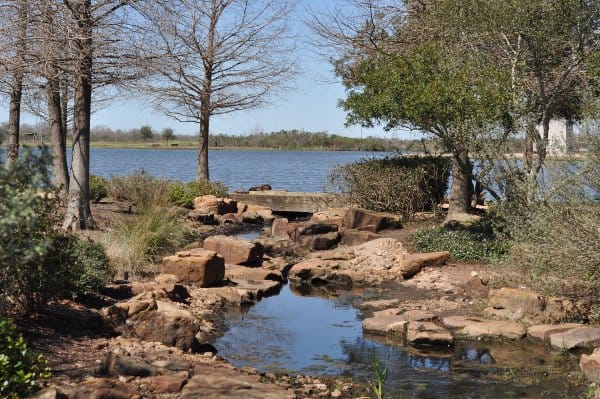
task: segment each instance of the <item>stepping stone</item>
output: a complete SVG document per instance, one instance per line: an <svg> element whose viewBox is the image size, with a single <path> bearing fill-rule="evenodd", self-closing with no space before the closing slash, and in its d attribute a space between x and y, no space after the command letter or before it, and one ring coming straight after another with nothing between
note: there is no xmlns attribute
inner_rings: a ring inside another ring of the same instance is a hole
<svg viewBox="0 0 600 399"><path fill-rule="evenodd" d="M519 323L511 321L489 321L485 322L482 322L470 324L464 327L460 332L468 337L477 338L484 336L495 337L505 337L511 339L519 339L525 336L526 332L525 328Z"/></svg>
<svg viewBox="0 0 600 399"><path fill-rule="evenodd" d="M381 316L369 318L363 320L362 325L364 331L377 334L383 334L394 333L399 335L403 335L405 327L408 322L403 316L399 315L387 315L385 316Z"/></svg>
<svg viewBox="0 0 600 399"><path fill-rule="evenodd" d="M534 325L529 327L527 331L527 335L532 338L539 339L545 341L549 341L551 335L559 333L563 333L576 328L583 327L585 325L578 323L565 323L563 324L548 324Z"/></svg>
<svg viewBox="0 0 600 399"><path fill-rule="evenodd" d="M560 349L567 349L569 350L579 348L583 348L595 345L595 344L600 343L600 328L588 327L580 327L578 328L572 329L566 332L554 334L550 335L550 342L553 347Z"/></svg>
<svg viewBox="0 0 600 399"><path fill-rule="evenodd" d="M431 322L409 322L407 330L407 340L410 345L426 345L447 346L451 346L453 343L453 335L447 330Z"/></svg>

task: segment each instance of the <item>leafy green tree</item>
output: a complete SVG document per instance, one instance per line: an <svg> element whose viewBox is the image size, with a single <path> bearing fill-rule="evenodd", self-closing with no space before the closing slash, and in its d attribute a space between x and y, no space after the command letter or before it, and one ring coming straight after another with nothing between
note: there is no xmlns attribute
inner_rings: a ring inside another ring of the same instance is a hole
<svg viewBox="0 0 600 399"><path fill-rule="evenodd" d="M151 127L147 125L140 127L139 133L141 138L146 141L152 139L154 135Z"/></svg>
<svg viewBox="0 0 600 399"><path fill-rule="evenodd" d="M169 128L164 128L161 134L163 139L166 140L167 146L169 145L169 140L171 140L175 139L175 135L173 129Z"/></svg>

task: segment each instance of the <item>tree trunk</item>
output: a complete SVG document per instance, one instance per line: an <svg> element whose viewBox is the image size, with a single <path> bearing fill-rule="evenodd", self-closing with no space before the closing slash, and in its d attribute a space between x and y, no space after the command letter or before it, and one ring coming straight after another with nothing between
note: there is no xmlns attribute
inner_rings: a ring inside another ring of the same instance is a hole
<svg viewBox="0 0 600 399"><path fill-rule="evenodd" d="M46 90L51 144L53 155L53 178L52 182L55 187L60 187L61 193L61 197L65 198L68 192L69 180L66 157L66 131L63 130L63 118L61 106L60 86L56 78L50 78L47 83Z"/></svg>
<svg viewBox="0 0 600 399"><path fill-rule="evenodd" d="M16 46L16 54L13 60L13 68L9 107L9 117L7 129L7 144L6 165L8 166L18 158L19 153L20 120L24 73L25 67L25 58L27 34L28 6L27 1L20 1L18 4L17 14L18 22L18 36Z"/></svg>
<svg viewBox="0 0 600 399"><path fill-rule="evenodd" d="M449 203L449 210L446 218L446 222L452 220L455 215L459 213L467 213L470 209L471 199L473 195L472 166L467 149L459 148L453 153L452 182Z"/></svg>
<svg viewBox="0 0 600 399"><path fill-rule="evenodd" d="M73 230L95 228L95 223L92 217L89 198L90 133L91 111L92 76L92 33L93 21L91 13L91 0L83 0L77 11L77 18L79 22L79 37L76 42L76 46L78 53L77 67L74 74L74 104L72 158L71 163L68 202L63 226L64 230Z"/></svg>
<svg viewBox="0 0 600 399"><path fill-rule="evenodd" d="M199 144L198 167L197 180L209 180L208 152L209 138L210 112L208 108L208 104L202 101L201 108L201 112L199 136Z"/></svg>

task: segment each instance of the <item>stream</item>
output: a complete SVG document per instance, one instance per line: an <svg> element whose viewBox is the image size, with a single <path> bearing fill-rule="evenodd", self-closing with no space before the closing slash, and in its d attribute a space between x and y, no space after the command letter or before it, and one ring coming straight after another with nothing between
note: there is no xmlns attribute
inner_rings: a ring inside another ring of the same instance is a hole
<svg viewBox="0 0 600 399"><path fill-rule="evenodd" d="M228 315L227 321L228 331L214 343L220 355L238 367L251 366L262 372L350 377L358 381L375 381L374 365L377 359L388 371L386 390L392 397L425 399L434 398L500 398L568 398L579 397L578 388L567 385L565 375L576 370L576 363L571 359L563 359L548 346L535 344L526 340L518 342L457 342L453 348L444 350L416 349L379 336L363 336L360 313L353 305L368 293L339 292L327 298L311 296L309 291L292 288L288 283L277 296L266 298L243 312L235 312Z"/></svg>

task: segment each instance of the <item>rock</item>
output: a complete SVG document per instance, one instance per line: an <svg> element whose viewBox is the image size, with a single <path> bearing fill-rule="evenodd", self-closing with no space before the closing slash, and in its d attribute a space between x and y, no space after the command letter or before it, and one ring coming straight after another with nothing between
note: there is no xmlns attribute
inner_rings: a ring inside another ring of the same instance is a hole
<svg viewBox="0 0 600 399"><path fill-rule="evenodd" d="M364 243L381 237L380 235L375 233L366 231L362 231L355 229L344 229L342 232L342 237L340 243L342 245L348 246L352 246L359 245Z"/></svg>
<svg viewBox="0 0 600 399"><path fill-rule="evenodd" d="M536 325L530 326L527 330L527 335L532 338L539 339L545 341L549 341L551 335L566 332L575 328L584 327L584 325L579 323L566 323L562 324L548 324Z"/></svg>
<svg viewBox="0 0 600 399"><path fill-rule="evenodd" d="M591 355L581 355L579 364L580 368L587 379L592 382L600 382L600 347L595 349Z"/></svg>
<svg viewBox="0 0 600 399"><path fill-rule="evenodd" d="M401 227L401 217L390 213L378 212L355 208L352 208L347 211L346 215L345 226L349 229L363 229L366 227L370 227L375 233L384 229L396 229Z"/></svg>
<svg viewBox="0 0 600 399"><path fill-rule="evenodd" d="M255 213L251 213L245 212L242 216L238 216L238 220L242 220L242 223L251 224L262 224L264 221L263 217L259 214Z"/></svg>
<svg viewBox="0 0 600 399"><path fill-rule="evenodd" d="M105 360L102 370L103 374L108 376L115 377L122 375L127 376L145 377L157 375L156 369L150 365L138 359L128 356L124 356L111 352L110 352Z"/></svg>
<svg viewBox="0 0 600 399"><path fill-rule="evenodd" d="M512 321L487 321L485 322L481 322L469 324L462 328L461 333L469 337L477 338L485 336L494 337L505 337L511 339L519 339L525 336L526 332L523 326L519 323Z"/></svg>
<svg viewBox="0 0 600 399"><path fill-rule="evenodd" d="M202 287L209 287L222 281L224 277L225 267L225 259L213 251L198 249L193 250L177 252L175 256L171 256L163 258L163 262L162 273L175 275L181 283L190 284L196 284Z"/></svg>
<svg viewBox="0 0 600 399"><path fill-rule="evenodd" d="M335 224L319 223L312 222L304 226L298 228L298 235L319 235L338 232L339 226Z"/></svg>
<svg viewBox="0 0 600 399"><path fill-rule="evenodd" d="M227 198L219 198L213 195L207 195L203 196L194 198L194 209L202 213L211 213L219 215L224 215L230 213L237 213L237 203L235 200Z"/></svg>
<svg viewBox="0 0 600 399"><path fill-rule="evenodd" d="M305 236L301 236L299 241L310 249L314 251L328 250L333 248L340 242L341 236L338 232L333 232L331 233Z"/></svg>
<svg viewBox="0 0 600 399"><path fill-rule="evenodd" d="M253 280L237 279L231 281L235 284L235 288L243 294L245 294L254 301L258 301L265 297L276 295L280 292L282 286L282 282L267 280Z"/></svg>
<svg viewBox="0 0 600 399"><path fill-rule="evenodd" d="M327 261L319 259L309 259L294 265L290 269L288 273L289 280L307 282L313 284L319 284L330 283L337 286L344 287L352 287L352 278L347 274L340 270L340 262L335 260Z"/></svg>
<svg viewBox="0 0 600 399"><path fill-rule="evenodd" d="M433 320L436 316L436 315L430 312L416 309L417 310L409 310L401 314L402 318L403 317L408 321L429 321Z"/></svg>
<svg viewBox="0 0 600 399"><path fill-rule="evenodd" d="M190 362L184 359L178 358L172 358L174 359L160 360L154 361L151 365L159 369L163 369L171 371L185 371L189 370L192 366Z"/></svg>
<svg viewBox="0 0 600 399"><path fill-rule="evenodd" d="M468 325L473 324L485 322L485 320L480 318L467 316L449 316L443 318L442 321L443 325L449 328L455 329L456 328L463 328Z"/></svg>
<svg viewBox="0 0 600 399"><path fill-rule="evenodd" d="M215 214L211 212L207 212L200 210L191 210L187 215L187 219L206 225L215 225L219 223L215 218Z"/></svg>
<svg viewBox="0 0 600 399"><path fill-rule="evenodd" d="M401 301L398 299L390 299L388 300L379 300L362 302L359 306L361 308L371 308L377 310L383 309L398 305Z"/></svg>
<svg viewBox="0 0 600 399"><path fill-rule="evenodd" d="M73 388L68 395L70 399L131 399L140 398L140 396L132 386L112 379L106 379L94 378L88 380L84 383Z"/></svg>
<svg viewBox="0 0 600 399"><path fill-rule="evenodd" d="M52 388L45 388L27 397L27 399L59 399L64 397L64 395L61 395L56 389Z"/></svg>
<svg viewBox="0 0 600 399"><path fill-rule="evenodd" d="M212 367L208 365L198 364L195 369L195 374L184 387L179 397L183 399L226 399L230 398L243 399L291 399L297 397L292 391L274 384L261 383L258 376L241 374L229 369Z"/></svg>
<svg viewBox="0 0 600 399"><path fill-rule="evenodd" d="M483 299L489 296L489 289L483 282L479 275L476 272L474 276L473 274L467 281L465 287L465 295L473 299Z"/></svg>
<svg viewBox="0 0 600 399"><path fill-rule="evenodd" d="M158 283L161 284L176 284L179 282L179 278L176 274L171 274L161 273L161 274L156 275L154 280Z"/></svg>
<svg viewBox="0 0 600 399"><path fill-rule="evenodd" d="M218 235L220 236L212 236L205 239L203 245L204 249L217 252L223 256L226 263L239 265L243 264L250 265L258 264L261 262L264 252L263 247L259 244L244 240L239 240L235 238L226 236Z"/></svg>
<svg viewBox="0 0 600 399"><path fill-rule="evenodd" d="M239 218L237 213L227 213L219 217L219 220L221 224L237 224L241 222L241 219Z"/></svg>
<svg viewBox="0 0 600 399"><path fill-rule="evenodd" d="M232 280L237 280L241 279L250 280L270 280L274 281L283 282L284 278L281 272L277 270L270 270L262 268L258 268L235 265L226 265L225 274L225 278Z"/></svg>
<svg viewBox="0 0 600 399"><path fill-rule="evenodd" d="M176 393L180 392L187 381L186 377L179 375L165 375L161 376L158 376L147 378L140 380L140 384L148 384L154 388L154 392L159 393Z"/></svg>
<svg viewBox="0 0 600 399"><path fill-rule="evenodd" d="M248 191L267 191L272 190L272 186L269 184L262 184L262 185L250 187Z"/></svg>
<svg viewBox="0 0 600 399"><path fill-rule="evenodd" d="M156 302L157 307L156 311L147 311L139 313L133 318L128 320L128 328L134 336L149 341L156 341L168 346L173 346L185 350L193 349L197 344L195 336L200 329L199 320L188 311L180 308L173 304L161 301Z"/></svg>
<svg viewBox="0 0 600 399"><path fill-rule="evenodd" d="M277 218L273 220L271 228L271 234L275 239L280 240L286 240L291 238L291 237L288 231L289 227L289 223L287 218Z"/></svg>
<svg viewBox="0 0 600 399"><path fill-rule="evenodd" d="M453 343L453 336L449 331L431 322L419 322L415 321L408 324L406 338L408 343L412 345L423 345L446 346L451 346Z"/></svg>
<svg viewBox="0 0 600 399"><path fill-rule="evenodd" d="M383 315L365 319L362 323L363 331L375 334L393 334L403 336L406 326L409 322L405 318L400 315Z"/></svg>
<svg viewBox="0 0 600 399"><path fill-rule="evenodd" d="M568 349L568 350L588 347L600 343L600 328L592 327L579 327L562 333L558 333L550 335L550 342L553 347L560 349Z"/></svg>
<svg viewBox="0 0 600 399"><path fill-rule="evenodd" d="M425 267L436 266L443 265L450 258L450 253L446 251L441 252L427 253L420 253L410 254L403 259L398 265L394 266L394 270L399 270L403 278L408 279L416 274Z"/></svg>
<svg viewBox="0 0 600 399"><path fill-rule="evenodd" d="M535 292L522 289L506 288L502 288L497 290L490 290L488 304L492 308L496 310L505 310L504 315L511 320L517 320L521 319L525 316L532 317L538 316L543 310L544 306L544 298Z"/></svg>

